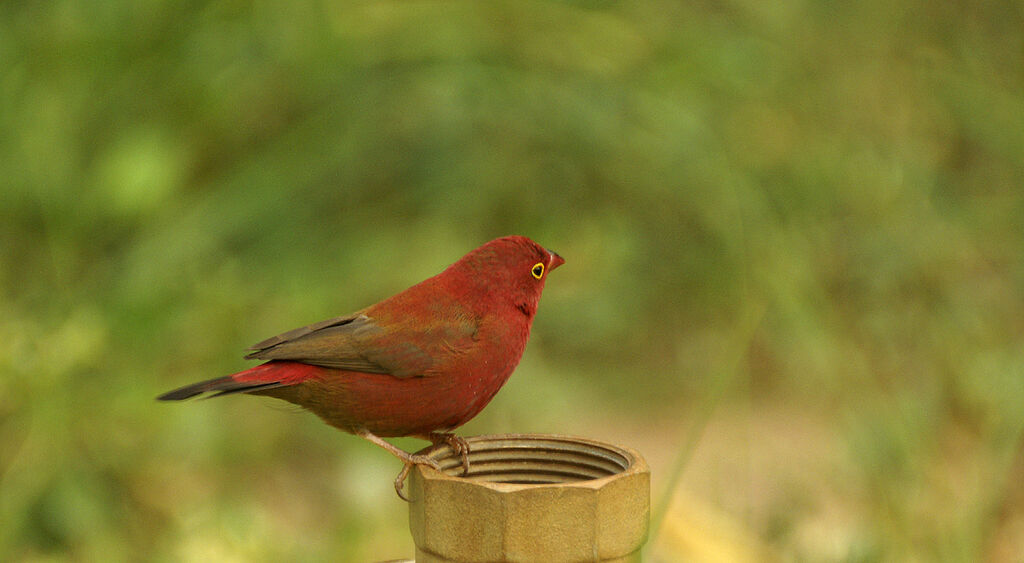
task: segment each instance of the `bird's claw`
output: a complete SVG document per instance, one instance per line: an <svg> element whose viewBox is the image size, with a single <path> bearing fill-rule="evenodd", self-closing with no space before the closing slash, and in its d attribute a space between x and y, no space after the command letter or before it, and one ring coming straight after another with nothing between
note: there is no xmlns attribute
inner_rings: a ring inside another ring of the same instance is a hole
<svg viewBox="0 0 1024 563"><path fill-rule="evenodd" d="M430 441L436 446L443 443L449 446L452 450L454 454L460 457L463 470L462 476L468 476L470 465L468 456L470 449L468 442L464 439L452 433L432 432L433 433L417 436Z"/></svg>
<svg viewBox="0 0 1024 563"><path fill-rule="evenodd" d="M416 435L414 436L431 441L434 445L447 444L456 455L460 457L463 471L462 476L468 475L470 466L468 456L470 449L468 442L463 438L451 433L431 432L433 433ZM407 454L403 455L397 454L403 461L405 466L396 478L394 483L396 491L399 497L407 502L411 501L403 492L405 481L414 465L427 465L439 471L443 470L439 462L427 456Z"/></svg>
<svg viewBox="0 0 1024 563"><path fill-rule="evenodd" d="M463 438L452 434L448 434L445 439L446 442L456 455L460 456L462 464L463 470L462 476L468 476L470 467L468 458L469 448L468 442Z"/></svg>
<svg viewBox="0 0 1024 563"><path fill-rule="evenodd" d="M394 484L396 492L401 499L407 502L412 502L403 492L404 482L414 465L427 465L438 471L442 470L439 462L426 456L420 455L410 455L404 461L404 467L396 478Z"/></svg>

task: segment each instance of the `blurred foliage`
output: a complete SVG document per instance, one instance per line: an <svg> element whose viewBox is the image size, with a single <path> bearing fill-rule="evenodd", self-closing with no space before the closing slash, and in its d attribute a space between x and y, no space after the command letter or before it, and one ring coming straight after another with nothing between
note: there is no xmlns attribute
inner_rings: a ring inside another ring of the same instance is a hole
<svg viewBox="0 0 1024 563"><path fill-rule="evenodd" d="M0 4L0 499L0 551L17 560L373 560L413 555L402 506L389 487L396 465L386 454L274 402L252 398L167 406L151 399L171 387L244 368L240 350L270 334L365 306L436 272L487 239L513 233L528 235L568 258L549 284L522 368L467 432L556 431L635 440L652 459L694 454L689 487L787 560L1014 560L1024 549L1024 230L1024 9L1019 2L551 2L175 2L147 0L94 2L59 1ZM723 447L745 486L733 487L728 473L702 472L702 453L685 451L679 436L701 436L714 445L728 416L737 417L748 438ZM674 560L665 540L654 538L651 559ZM754 467L771 469L766 486L753 486ZM779 444L762 465L757 444Z"/></svg>

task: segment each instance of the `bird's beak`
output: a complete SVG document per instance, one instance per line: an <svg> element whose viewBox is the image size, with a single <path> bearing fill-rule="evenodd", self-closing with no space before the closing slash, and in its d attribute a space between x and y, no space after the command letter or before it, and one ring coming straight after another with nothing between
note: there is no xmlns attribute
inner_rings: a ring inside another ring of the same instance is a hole
<svg viewBox="0 0 1024 563"><path fill-rule="evenodd" d="M566 262L561 256L554 252L548 250L550 256L549 259L549 263L548 267L549 271L553 270Z"/></svg>

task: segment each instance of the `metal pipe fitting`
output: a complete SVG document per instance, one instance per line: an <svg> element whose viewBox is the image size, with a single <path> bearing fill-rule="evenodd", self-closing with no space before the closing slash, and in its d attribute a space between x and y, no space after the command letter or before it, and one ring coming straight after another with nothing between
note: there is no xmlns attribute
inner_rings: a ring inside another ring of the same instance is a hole
<svg viewBox="0 0 1024 563"><path fill-rule="evenodd" d="M417 464L410 478L409 524L416 547L416 562L527 561L640 561L640 549L647 537L650 503L650 473L646 463L634 450L582 438L554 435L495 435L468 437L470 473L463 477L461 459L446 445L433 446L418 452L439 461L443 471Z"/></svg>

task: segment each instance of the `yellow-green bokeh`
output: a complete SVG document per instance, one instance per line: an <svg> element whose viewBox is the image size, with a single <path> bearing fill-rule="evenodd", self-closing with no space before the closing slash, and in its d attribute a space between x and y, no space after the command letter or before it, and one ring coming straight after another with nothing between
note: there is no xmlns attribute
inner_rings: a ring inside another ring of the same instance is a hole
<svg viewBox="0 0 1024 563"><path fill-rule="evenodd" d="M13 2L0 9L0 551L18 560L379 560L412 555L402 504L389 488L397 464L383 452L270 400L247 398L167 405L152 399L169 388L243 369L242 349L266 336L368 305L435 273L477 245L502 234L526 234L564 255L568 263L551 276L526 356L509 385L465 432L566 432L627 441L651 458L656 485L672 482L733 520L766 549L794 560L1010 560L1024 548L1024 319L1024 11L1019 3L835 2L727 3L631 2L183 2ZM777 439L821 463L804 472L801 457L762 446ZM652 560L672 560L677 548L655 539ZM670 480L672 459L683 459L684 479ZM730 442L729 424L740 424L747 439ZM721 466L743 469L736 475L706 469ZM721 450L689 450L703 440Z"/></svg>

